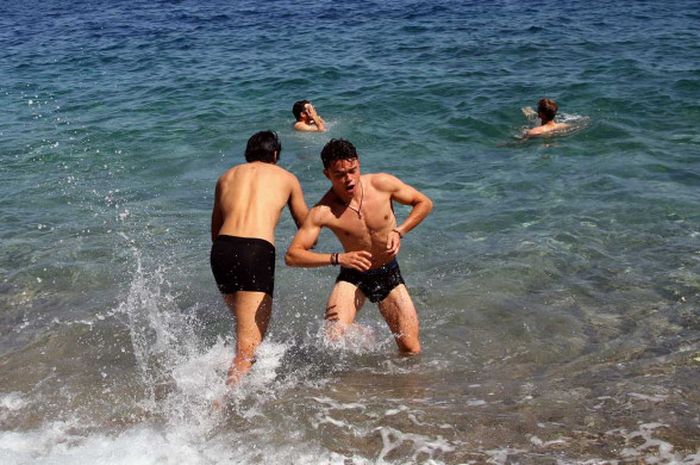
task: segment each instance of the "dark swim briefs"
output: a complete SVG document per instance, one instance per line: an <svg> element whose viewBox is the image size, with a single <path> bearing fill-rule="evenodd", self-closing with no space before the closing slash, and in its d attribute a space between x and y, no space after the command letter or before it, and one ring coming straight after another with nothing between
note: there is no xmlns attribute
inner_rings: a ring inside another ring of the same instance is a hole
<svg viewBox="0 0 700 465"><path fill-rule="evenodd" d="M345 281L355 285L374 303L384 300L395 287L405 283L401 275L398 262L394 259L378 268L362 272L356 270L343 267L335 282Z"/></svg>
<svg viewBox="0 0 700 465"><path fill-rule="evenodd" d="M275 247L266 240L255 238L247 238L224 235L219 235L213 243L210 255L211 268L220 292L224 294L230 294L239 291L253 291L264 292L272 296L274 287L275 255Z"/></svg>

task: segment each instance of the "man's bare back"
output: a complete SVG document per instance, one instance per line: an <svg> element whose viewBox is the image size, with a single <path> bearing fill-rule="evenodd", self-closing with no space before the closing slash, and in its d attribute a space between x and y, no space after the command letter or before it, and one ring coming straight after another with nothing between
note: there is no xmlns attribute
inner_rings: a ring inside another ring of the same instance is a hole
<svg viewBox="0 0 700 465"><path fill-rule="evenodd" d="M274 276L276 253L274 243L274 232L284 206L288 205L297 227L302 223L308 211L300 184L294 175L276 165L282 145L273 131L261 131L251 137L246 148L246 163L235 166L224 173L217 181L211 224L212 247L210 257L212 271L219 289L236 322L236 354L228 371L227 384L234 385L250 370L255 360L255 351L265 335L271 314L274 285Z"/></svg>
<svg viewBox="0 0 700 465"><path fill-rule="evenodd" d="M551 133L564 131L570 128L570 125L566 123L558 123L551 121L547 123L527 130L525 136L528 137L535 137L540 136Z"/></svg>
<svg viewBox="0 0 700 465"><path fill-rule="evenodd" d="M220 234L264 239L274 245L274 231L284 207L288 205L293 216L298 225L305 215L306 208L301 187L296 177L284 169L270 163L253 162L239 165L230 169L219 178L216 189L215 211L212 217L212 240Z"/></svg>
<svg viewBox="0 0 700 465"><path fill-rule="evenodd" d="M556 102L551 99L544 98L539 100L537 112L528 107L523 108L522 111L527 118L539 117L541 120L541 125L527 130L523 135L523 137L537 137L566 130L570 128L570 124L556 122L555 117L558 111L558 106Z"/></svg>

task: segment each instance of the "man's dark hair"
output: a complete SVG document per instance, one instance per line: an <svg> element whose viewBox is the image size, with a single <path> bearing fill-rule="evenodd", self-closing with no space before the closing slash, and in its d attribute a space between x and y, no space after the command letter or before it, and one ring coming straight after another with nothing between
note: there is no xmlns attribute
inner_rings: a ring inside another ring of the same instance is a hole
<svg viewBox="0 0 700 465"><path fill-rule="evenodd" d="M268 130L266 131L261 131L254 134L248 140L245 153L245 158L247 162L260 161L270 163L277 163L282 149L278 135L272 131Z"/></svg>
<svg viewBox="0 0 700 465"><path fill-rule="evenodd" d="M357 159L358 155L353 144L344 139L331 139L323 148L321 152L321 158L325 169L328 168L334 161L338 160Z"/></svg>
<svg viewBox="0 0 700 465"><path fill-rule="evenodd" d="M558 111L558 107L557 103L553 100L545 98L541 98L538 103L538 115L544 122L548 122L554 119Z"/></svg>
<svg viewBox="0 0 700 465"><path fill-rule="evenodd" d="M294 116L297 121L299 120L302 112L305 111L305 105L309 103L311 103L307 100L302 100L295 102L293 105L292 111Z"/></svg>

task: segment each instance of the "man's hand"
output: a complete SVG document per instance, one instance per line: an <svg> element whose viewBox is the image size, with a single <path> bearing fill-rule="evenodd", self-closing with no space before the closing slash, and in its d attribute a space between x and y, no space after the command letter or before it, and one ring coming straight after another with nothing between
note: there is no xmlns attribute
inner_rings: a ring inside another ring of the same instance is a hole
<svg viewBox="0 0 700 465"><path fill-rule="evenodd" d="M369 270L371 266L371 253L367 251L354 251L343 253L338 255L338 260L339 264L346 268L351 268L363 272Z"/></svg>
<svg viewBox="0 0 700 465"><path fill-rule="evenodd" d="M312 118L317 115L315 109L312 104L308 103L305 106L305 110Z"/></svg>
<svg viewBox="0 0 700 465"><path fill-rule="evenodd" d="M315 128L313 125L309 128L305 128L304 130L308 130L312 131L314 130L322 132L326 130L325 122L317 113L315 107L311 103L307 103L304 108L306 113L310 119L315 124Z"/></svg>
<svg viewBox="0 0 700 465"><path fill-rule="evenodd" d="M387 243L387 251L390 256L395 256L398 254L401 244L401 236L399 232L395 229L390 231L388 236Z"/></svg>

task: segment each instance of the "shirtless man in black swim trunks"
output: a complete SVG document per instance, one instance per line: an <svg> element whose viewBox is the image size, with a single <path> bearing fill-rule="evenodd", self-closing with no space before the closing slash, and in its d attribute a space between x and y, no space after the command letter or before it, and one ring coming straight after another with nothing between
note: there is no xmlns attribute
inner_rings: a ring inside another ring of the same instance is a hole
<svg viewBox="0 0 700 465"><path fill-rule="evenodd" d="M229 169L218 179L211 223L211 233L213 244L210 257L212 270L221 293L236 322L236 354L228 371L227 384L232 386L249 371L255 359L255 351L265 335L271 312L274 284L275 257L274 232L282 210L287 205L297 226L301 224L308 212L300 183L293 174L277 166L281 149L281 145L276 134L270 131L263 131L255 134L248 140L245 156L247 162Z"/></svg>
<svg viewBox="0 0 700 465"><path fill-rule="evenodd" d="M326 336L332 339L340 337L353 322L357 313L367 298L378 304L381 313L393 334L401 353L414 354L420 353L419 324L416 311L400 273L396 259L403 237L423 220L432 210L432 201L425 195L393 176L382 173L360 175L360 162L354 146L348 140L334 140L327 143L321 153L325 175L331 182L331 188L311 210L285 255L285 261L289 266L315 267L327 265L341 265L341 270L326 306ZM310 250L319 236L322 226L331 229L343 246L345 253L315 253ZM392 206L393 201L412 206L412 210L401 225L397 225Z"/></svg>

